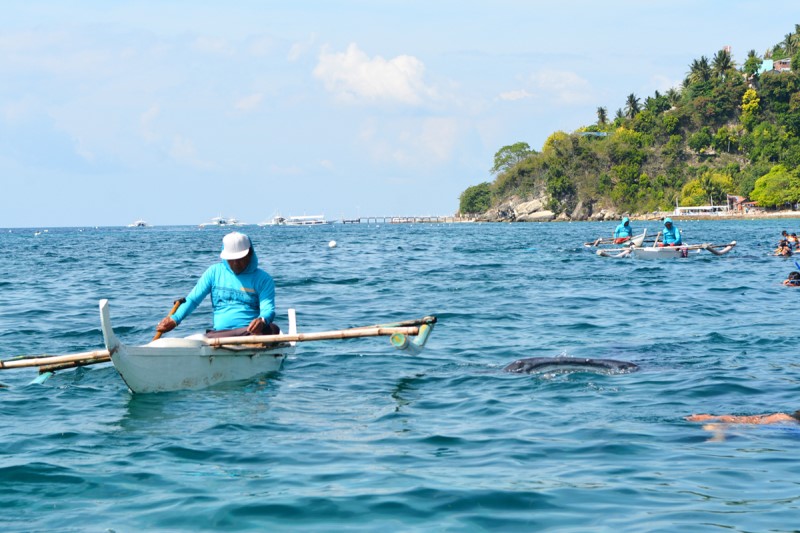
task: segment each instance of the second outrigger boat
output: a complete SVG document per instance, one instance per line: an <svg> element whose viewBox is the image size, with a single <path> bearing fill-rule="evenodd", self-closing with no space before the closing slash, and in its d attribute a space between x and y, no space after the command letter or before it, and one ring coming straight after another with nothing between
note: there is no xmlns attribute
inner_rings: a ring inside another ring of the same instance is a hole
<svg viewBox="0 0 800 533"><path fill-rule="evenodd" d="M631 237L630 239L621 243L615 243L615 239L613 237L609 238L599 238L592 242L588 242L584 243L584 246L589 247L597 247L607 245L628 246L641 247L646 239L647 232L646 228L642 233Z"/></svg>
<svg viewBox="0 0 800 533"><path fill-rule="evenodd" d="M605 257L620 258L632 257L638 259L664 259L685 258L700 254L700 252L704 250L718 256L724 255L731 251L736 245L736 240L726 244L715 244L707 243L691 245L671 246L654 246L642 247L630 246L626 248L616 249L597 250L597 255Z"/></svg>

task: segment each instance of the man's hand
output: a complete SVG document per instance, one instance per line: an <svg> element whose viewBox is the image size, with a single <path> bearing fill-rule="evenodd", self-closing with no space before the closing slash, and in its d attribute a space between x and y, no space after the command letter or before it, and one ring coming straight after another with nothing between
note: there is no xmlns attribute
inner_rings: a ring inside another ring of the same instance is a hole
<svg viewBox="0 0 800 533"><path fill-rule="evenodd" d="M156 331L163 333L168 332L176 328L177 324L174 319L168 316L161 320L156 327Z"/></svg>
<svg viewBox="0 0 800 533"><path fill-rule="evenodd" d="M247 329L248 333L254 335L263 333L266 328L267 324L263 318L260 317L253 320L249 325Z"/></svg>

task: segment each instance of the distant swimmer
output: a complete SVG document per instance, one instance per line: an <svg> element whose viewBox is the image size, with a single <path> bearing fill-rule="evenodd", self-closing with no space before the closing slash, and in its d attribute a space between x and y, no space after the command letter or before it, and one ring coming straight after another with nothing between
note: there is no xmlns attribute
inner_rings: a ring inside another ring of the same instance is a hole
<svg viewBox="0 0 800 533"><path fill-rule="evenodd" d="M702 426L703 429L712 433L714 435L708 440L713 441L725 441L725 429L735 425L795 425L800 423L800 411L796 411L792 414L789 414L781 412L775 413L751 415L725 415L695 414L685 417L685 420L692 422L709 422Z"/></svg>
<svg viewBox="0 0 800 533"><path fill-rule="evenodd" d="M783 285L795 287L800 287L800 272L796 271L791 271L786 280L783 281Z"/></svg>
<svg viewBox="0 0 800 533"><path fill-rule="evenodd" d="M700 414L695 414L685 417L686 420L692 422L716 422L728 424L770 424L793 423L800 423L800 411L796 411L792 414L789 414L781 412L768 414L748 415L722 415Z"/></svg>
<svg viewBox="0 0 800 533"><path fill-rule="evenodd" d="M614 238L614 244L618 244L626 242L630 240L633 234L633 230L630 224L630 220L628 217L624 217L619 225L615 228L613 236Z"/></svg>
<svg viewBox="0 0 800 533"><path fill-rule="evenodd" d="M787 241L783 240L779 242L779 243L773 255L780 256L788 257L792 256L792 248Z"/></svg>

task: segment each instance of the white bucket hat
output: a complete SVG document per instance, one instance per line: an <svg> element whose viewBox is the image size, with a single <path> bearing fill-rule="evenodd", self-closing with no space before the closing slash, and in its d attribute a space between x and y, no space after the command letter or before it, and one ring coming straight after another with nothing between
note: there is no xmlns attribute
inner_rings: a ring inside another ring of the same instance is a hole
<svg viewBox="0 0 800 533"><path fill-rule="evenodd" d="M237 232L233 232L224 236L223 241L223 249L220 255L221 258L227 260L235 260L245 257L249 252L251 245L250 239L244 234Z"/></svg>

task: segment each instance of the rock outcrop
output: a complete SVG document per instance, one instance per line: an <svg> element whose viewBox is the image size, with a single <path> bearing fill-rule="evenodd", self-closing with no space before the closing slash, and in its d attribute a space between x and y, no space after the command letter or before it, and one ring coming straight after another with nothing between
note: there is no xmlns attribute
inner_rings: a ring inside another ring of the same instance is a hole
<svg viewBox="0 0 800 533"><path fill-rule="evenodd" d="M609 209L602 209L597 212L593 212L593 205L579 202L571 213L561 213L557 215L547 208L548 200L546 196L541 195L532 199L524 199L513 197L492 208L478 218L479 221L502 222L537 222L560 221L585 220L604 221L617 220L621 217L616 211Z"/></svg>

